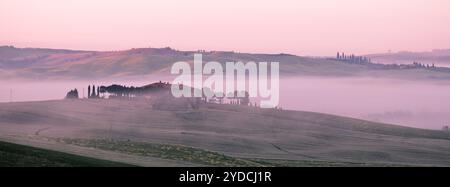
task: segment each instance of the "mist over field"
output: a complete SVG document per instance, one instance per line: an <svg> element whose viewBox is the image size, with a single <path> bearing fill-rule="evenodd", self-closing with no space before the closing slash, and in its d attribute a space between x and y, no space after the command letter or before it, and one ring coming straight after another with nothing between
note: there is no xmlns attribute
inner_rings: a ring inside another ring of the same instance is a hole
<svg viewBox="0 0 450 187"><path fill-rule="evenodd" d="M295 78L282 80L281 85L281 100L283 107L296 110L310 111L335 114L345 116L349 116L374 121L403 125L412 127L434 129L440 129L449 123L450 117L450 85L447 81L441 82L413 81L390 79L356 78Z"/></svg>
<svg viewBox="0 0 450 187"><path fill-rule="evenodd" d="M358 77L291 77L280 79L280 105L283 109L318 112L346 116L379 122L395 124L413 127L439 130L445 125L450 124L450 81L413 81L393 79ZM171 82L171 77L154 77L143 80L130 80L86 81L11 81L5 82L0 80L0 102L7 102L11 100L15 102L51 100L58 100L63 99L68 91L75 88L80 91L80 97L87 97L87 85L108 86L114 84L130 86L143 86L157 81ZM251 102L258 102L260 98L251 98Z"/></svg>
<svg viewBox="0 0 450 187"><path fill-rule="evenodd" d="M439 129L450 122L450 118L448 113L450 104L450 69L442 67L429 68L408 65L400 66L392 66L382 60L401 58L414 62L414 57L421 59L436 59L440 57L445 57L448 53L444 50L436 50L428 53L397 53L390 55L368 55L376 60L380 60L383 64L363 63L356 63L341 59L304 57L286 54L256 54L214 51L208 52L202 50L204 63L211 61L217 61L223 64L227 62L256 62L269 61L280 62L280 107L291 110L311 111L352 117L374 121L430 129ZM108 86L114 84L130 86L144 86L158 81L169 82L173 81L176 76L169 73L171 65L178 61L184 61L192 63L193 55L199 51L180 51L169 48L150 48L108 52L61 50L50 49L18 48L4 46L0 48L0 66L2 71L0 83L0 102L6 102L54 100L63 99L68 91L75 88L80 92L79 97L87 97L87 85ZM252 102L259 101L259 98L251 98Z"/></svg>

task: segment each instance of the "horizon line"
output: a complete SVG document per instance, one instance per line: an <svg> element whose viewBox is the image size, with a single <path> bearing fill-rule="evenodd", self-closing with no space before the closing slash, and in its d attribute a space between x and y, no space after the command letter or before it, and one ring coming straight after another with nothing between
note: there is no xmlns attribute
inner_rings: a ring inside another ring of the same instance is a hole
<svg viewBox="0 0 450 187"><path fill-rule="evenodd" d="M295 54L283 52L246 52L248 51L243 52L234 50L211 50L211 49L181 50L170 46L160 47L154 47L150 46L146 47L135 47L126 49L106 50L93 50L73 48L58 48L50 47L28 46L19 46L7 44L0 43L0 47L12 47L18 49L36 49L59 50L75 51L86 52L120 52L133 50L140 49L169 49L174 51L185 52L193 52L202 51L210 53L213 52L226 52L246 54L256 54L279 55L290 55L302 57L334 57L337 52L341 53L343 52L347 54L353 54L362 56L366 56L384 54L392 54L409 52L410 53L420 53L431 52L441 50L450 50L450 48L436 48L430 49L423 51L419 51L401 50L395 51L379 52L373 53L357 54L350 52L341 51L337 51L333 54L327 55L319 55Z"/></svg>

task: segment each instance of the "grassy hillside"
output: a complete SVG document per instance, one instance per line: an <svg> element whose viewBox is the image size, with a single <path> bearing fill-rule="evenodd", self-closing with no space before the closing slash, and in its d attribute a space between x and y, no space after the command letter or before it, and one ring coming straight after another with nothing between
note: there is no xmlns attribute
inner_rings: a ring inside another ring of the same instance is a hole
<svg viewBox="0 0 450 187"><path fill-rule="evenodd" d="M337 167L359 167L363 166L368 167L386 167L407 166L409 165L403 165L376 163L343 162L335 161L309 160L290 160L272 159L250 158L241 158L233 157L218 153L191 147L176 145L153 144L151 143L109 140L103 139L57 139L55 140L69 145L73 145L123 153L131 155L164 159L188 163L194 166L240 167ZM106 160L102 160L39 148L4 142L0 142L0 154L3 158L0 161L0 167L136 167L133 165L125 164Z"/></svg>
<svg viewBox="0 0 450 187"><path fill-rule="evenodd" d="M126 141L122 141L102 139L57 139L57 141L67 143L67 144L93 148L104 150L120 152L135 155L173 160L187 162L204 166L233 167L328 167L341 166L345 167L352 166L384 166L393 167L402 165L375 163L340 162L339 161L303 160L288 160L272 159L250 158L243 158L233 157L218 153L201 149L179 145L157 144L141 142Z"/></svg>
<svg viewBox="0 0 450 187"><path fill-rule="evenodd" d="M0 142L0 167L121 167L132 166L132 165L115 162L104 160L102 160L86 157L60 152L48 150L10 143L4 142Z"/></svg>
<svg viewBox="0 0 450 187"><path fill-rule="evenodd" d="M70 141L58 141L60 143L124 153L152 158L171 159L186 163L209 164L211 160L216 160L220 163L240 163L244 159L245 163L266 162L282 165L286 164L299 165L317 161L332 163L354 163L364 165L423 165L450 166L450 133L439 131L419 129L393 125L377 123L356 119L318 113L294 111L281 111L229 105L206 105L197 110L162 110L154 109L149 101L117 100L66 100L58 101L11 103L0 104L0 136L12 135L25 138L34 137L48 141L56 139L65 139ZM192 160L197 153L201 155L210 155L201 160ZM99 140L110 140L105 143ZM147 162L141 159L143 165Z"/></svg>
<svg viewBox="0 0 450 187"><path fill-rule="evenodd" d="M180 51L168 48L163 48L159 49L153 48L134 49L122 51L101 52L91 51L72 51L68 50L21 48L5 47L0 47L0 77L6 79L89 79L128 78L147 76L151 74L163 75L168 76L171 65L176 62L181 61L192 62L195 51ZM336 61L332 59L322 58L304 57L286 54L257 54L214 51L209 52L202 52L204 62L215 61L222 63L231 62L247 62L251 61L258 62L280 62L280 74L283 76L362 76L402 78L407 79L450 79L450 73L447 69L441 70L439 72L427 70L405 70L397 69L392 71L380 69L375 69L369 66L362 64L353 64Z"/></svg>

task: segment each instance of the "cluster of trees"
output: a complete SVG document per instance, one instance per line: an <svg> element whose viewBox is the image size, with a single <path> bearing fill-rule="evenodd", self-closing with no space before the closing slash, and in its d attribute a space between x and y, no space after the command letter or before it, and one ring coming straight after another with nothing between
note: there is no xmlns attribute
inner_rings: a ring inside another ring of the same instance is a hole
<svg viewBox="0 0 450 187"><path fill-rule="evenodd" d="M93 85L91 90L91 86L89 84L88 89L88 98L92 99L93 98L100 98L100 87L97 87L97 92L96 89L95 85ZM90 91L92 90L92 92Z"/></svg>
<svg viewBox="0 0 450 187"><path fill-rule="evenodd" d="M372 68L377 69L382 69L386 70L393 69L416 69L420 68L429 69L439 69L434 65L436 64L423 64L418 62L414 62L411 64L388 64L372 63L372 61L370 58L361 56L356 56L353 54L347 55L344 53L337 52L336 56L336 60L337 60L349 63L363 64L367 65Z"/></svg>
<svg viewBox="0 0 450 187"><path fill-rule="evenodd" d="M100 86L98 92L99 93L106 93L111 94L110 97L117 98L130 98L134 97L143 96L150 93L161 92L169 91L169 90L171 86L168 82L163 82L159 81L159 82L140 87L136 87L132 86L129 87L115 84L108 86Z"/></svg>
<svg viewBox="0 0 450 187"><path fill-rule="evenodd" d="M172 85L167 82L163 82L159 81L159 82L140 87L136 87L132 86L129 87L115 84L108 86L102 86L88 85L88 93L87 98L91 99L102 98L101 94L108 93L110 98L131 98L140 96L144 96L147 94L161 92L169 92ZM224 104L225 99L229 100L228 104L237 105L253 106L250 102L249 93L246 91L236 91L228 93L227 95L223 94L215 94L218 95L225 95L221 97L214 96L211 98L206 98L205 92L211 92L213 91L207 88L202 89L203 96L200 98L195 98L192 100L194 108L198 108L198 105L202 103L213 103ZM66 98L79 98L77 89L68 92ZM255 107L257 106L255 102ZM194 91L194 89L191 90Z"/></svg>
<svg viewBox="0 0 450 187"><path fill-rule="evenodd" d="M371 63L371 59L367 57L359 56L355 56L354 54L348 55L347 55L344 53L337 52L336 59L342 61L353 63Z"/></svg>
<svg viewBox="0 0 450 187"><path fill-rule="evenodd" d="M435 64L434 63L430 65L431 64L424 64L417 62L413 62L413 66L417 68L428 68L426 69L431 68L436 68Z"/></svg>
<svg viewBox="0 0 450 187"><path fill-rule="evenodd" d="M77 89L73 89L75 90L71 90L67 93L66 98L67 99L78 99L79 97Z"/></svg>
<svg viewBox="0 0 450 187"><path fill-rule="evenodd" d="M449 126L445 126L441 129L444 131L447 131L448 133L449 129Z"/></svg>
<svg viewBox="0 0 450 187"><path fill-rule="evenodd" d="M411 63L413 64L373 64L374 67L378 67L384 69L428 69L432 70L439 69L433 64L424 64L416 62Z"/></svg>
<svg viewBox="0 0 450 187"><path fill-rule="evenodd" d="M377 69L388 69L386 70L395 69L425 69L436 70L439 68L433 64L424 64L416 62L411 63L413 64L381 64L371 63L370 66Z"/></svg>
<svg viewBox="0 0 450 187"><path fill-rule="evenodd" d="M105 86L101 86L101 90L107 93L111 94L112 97L130 97L132 96L135 91L136 93L136 87L130 86L132 87L130 87L119 85L113 84L115 85Z"/></svg>

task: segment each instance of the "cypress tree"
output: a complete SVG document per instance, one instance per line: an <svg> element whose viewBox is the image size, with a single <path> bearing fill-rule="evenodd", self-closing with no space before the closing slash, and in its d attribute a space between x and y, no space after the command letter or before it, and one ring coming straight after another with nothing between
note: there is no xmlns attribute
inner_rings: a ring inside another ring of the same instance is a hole
<svg viewBox="0 0 450 187"><path fill-rule="evenodd" d="M96 97L95 86L96 85L93 85L92 94L91 96L94 98Z"/></svg>

